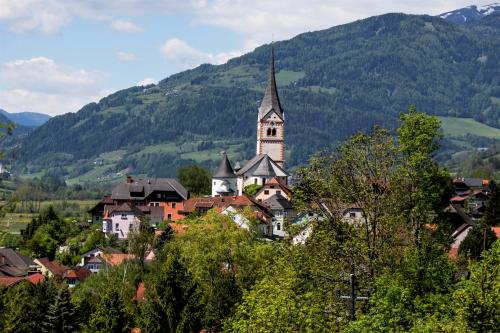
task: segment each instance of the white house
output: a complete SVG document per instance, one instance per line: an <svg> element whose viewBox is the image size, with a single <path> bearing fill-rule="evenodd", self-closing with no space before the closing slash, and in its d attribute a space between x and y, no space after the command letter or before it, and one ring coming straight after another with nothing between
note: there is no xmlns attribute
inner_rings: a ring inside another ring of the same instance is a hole
<svg viewBox="0 0 500 333"><path fill-rule="evenodd" d="M128 203L124 203L118 206L109 206L109 209L105 211L105 215L103 219L103 232L107 235L116 235L118 239L123 240L128 238L129 231L130 232L138 229L140 224L140 218L143 214L141 210L134 206Z"/></svg>

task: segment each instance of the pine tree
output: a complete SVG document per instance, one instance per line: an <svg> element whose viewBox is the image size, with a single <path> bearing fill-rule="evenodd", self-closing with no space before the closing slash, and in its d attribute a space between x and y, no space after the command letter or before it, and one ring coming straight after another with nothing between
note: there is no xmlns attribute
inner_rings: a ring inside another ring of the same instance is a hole
<svg viewBox="0 0 500 333"><path fill-rule="evenodd" d="M489 201L486 207L484 219L487 225L492 226L500 226L500 186L496 185L493 190Z"/></svg>
<svg viewBox="0 0 500 333"><path fill-rule="evenodd" d="M69 332L73 332L77 330L78 326L77 319L74 306L70 301L70 294L68 288L62 287L59 291L57 296L53 304L51 304L47 313L44 328L44 332L50 333Z"/></svg>

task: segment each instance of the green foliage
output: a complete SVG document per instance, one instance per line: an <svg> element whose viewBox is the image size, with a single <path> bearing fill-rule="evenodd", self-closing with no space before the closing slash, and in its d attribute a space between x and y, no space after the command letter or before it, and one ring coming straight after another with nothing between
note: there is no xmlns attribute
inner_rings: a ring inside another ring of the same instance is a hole
<svg viewBox="0 0 500 333"><path fill-rule="evenodd" d="M88 325L88 332L103 333L112 333L127 332L129 329L128 325L130 318L124 310L124 305L119 295L115 290L104 294L90 318Z"/></svg>
<svg viewBox="0 0 500 333"><path fill-rule="evenodd" d="M245 185L244 192L245 193L250 196L254 196L262 187L262 185L255 184L251 184L246 186Z"/></svg>
<svg viewBox="0 0 500 333"><path fill-rule="evenodd" d="M45 316L45 320L42 324L44 329L43 331L49 333L63 333L76 331L79 326L78 319L74 306L70 301L70 294L67 287L61 287L52 305L51 303Z"/></svg>
<svg viewBox="0 0 500 333"><path fill-rule="evenodd" d="M489 226L500 226L500 186L495 184L491 194L490 200L488 202L485 210L484 219L485 223Z"/></svg>
<svg viewBox="0 0 500 333"><path fill-rule="evenodd" d="M500 321L500 311L498 305L498 301L500 298L500 242L497 240L489 251L483 252L481 261L476 263L472 263L470 269L471 274L469 279L462 281L453 295L454 304L459 318L465 322L468 331L479 332L494 332L498 330L498 324Z"/></svg>
<svg viewBox="0 0 500 333"><path fill-rule="evenodd" d="M479 259L483 251L488 250L497 239L495 234L488 225L483 222L477 222L468 233L460 245L459 252L462 255L475 259Z"/></svg>
<svg viewBox="0 0 500 333"><path fill-rule="evenodd" d="M177 177L180 183L193 195L205 195L211 193L211 176L210 172L199 166L195 165L189 165L180 167L177 172Z"/></svg>

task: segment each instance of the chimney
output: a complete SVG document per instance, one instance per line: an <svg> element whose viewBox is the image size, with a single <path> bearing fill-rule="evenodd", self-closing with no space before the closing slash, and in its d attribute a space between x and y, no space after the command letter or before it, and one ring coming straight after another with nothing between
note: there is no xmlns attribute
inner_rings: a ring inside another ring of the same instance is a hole
<svg viewBox="0 0 500 333"><path fill-rule="evenodd" d="M126 182L129 183L133 183L133 180L131 176L127 176Z"/></svg>

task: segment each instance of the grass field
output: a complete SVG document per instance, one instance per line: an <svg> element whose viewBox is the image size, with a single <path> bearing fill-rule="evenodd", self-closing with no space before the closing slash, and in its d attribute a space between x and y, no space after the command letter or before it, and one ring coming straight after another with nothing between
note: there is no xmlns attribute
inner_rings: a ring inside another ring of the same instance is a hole
<svg viewBox="0 0 500 333"><path fill-rule="evenodd" d="M478 122L470 118L441 117L439 117L442 122L443 131L446 136L451 137L457 137L469 134L485 137L489 138L500 139L500 129L494 128L484 124Z"/></svg>

